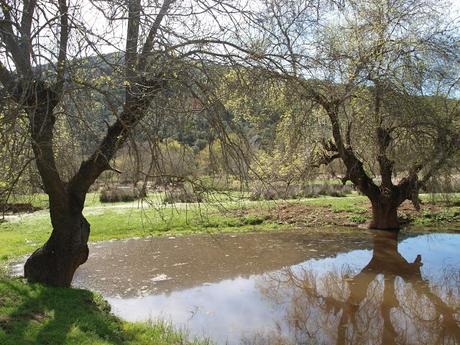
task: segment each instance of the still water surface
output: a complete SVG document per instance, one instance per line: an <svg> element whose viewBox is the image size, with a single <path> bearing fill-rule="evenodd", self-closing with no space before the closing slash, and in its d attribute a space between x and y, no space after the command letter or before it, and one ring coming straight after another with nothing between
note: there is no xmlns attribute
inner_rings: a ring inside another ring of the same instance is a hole
<svg viewBox="0 0 460 345"><path fill-rule="evenodd" d="M306 234L299 232L136 239L93 244L89 261L77 271L74 286L101 292L111 304L113 312L124 319L131 321L164 319L172 322L175 327L187 329L191 337L209 337L219 344L460 344L460 234L425 234L401 237L383 232L368 232L337 234Z"/></svg>

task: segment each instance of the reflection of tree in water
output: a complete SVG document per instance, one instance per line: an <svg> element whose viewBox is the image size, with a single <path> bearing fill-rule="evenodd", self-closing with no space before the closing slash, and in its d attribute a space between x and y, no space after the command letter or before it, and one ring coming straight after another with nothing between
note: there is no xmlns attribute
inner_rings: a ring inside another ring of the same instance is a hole
<svg viewBox="0 0 460 345"><path fill-rule="evenodd" d="M418 255L414 262L408 262L398 251L397 234L379 232L374 235L373 256L369 263L358 273L353 275L350 269L318 275L311 270L305 269L295 271L290 269L270 276L261 288L264 294L272 300L278 301L286 310L286 319L289 330L297 343L309 345L312 341L321 344L460 344L460 304L459 281L458 272L442 272L441 285L433 286L421 276L422 257Z"/></svg>

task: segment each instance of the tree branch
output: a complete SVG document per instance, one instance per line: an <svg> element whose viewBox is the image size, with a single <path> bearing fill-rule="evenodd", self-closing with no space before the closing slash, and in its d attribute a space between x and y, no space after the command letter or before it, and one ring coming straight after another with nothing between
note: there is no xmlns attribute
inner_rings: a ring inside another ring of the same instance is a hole
<svg viewBox="0 0 460 345"><path fill-rule="evenodd" d="M139 85L134 97L130 98L129 102L125 102L124 108L117 120L108 128L105 136L96 150L86 161L82 162L79 170L69 183L70 189L79 194L85 194L89 188L99 176L103 172L107 170L113 170L110 165L110 161L114 156L119 147L127 140L130 132L144 116L148 109L155 94L160 90L163 85L162 77L159 74L153 81L148 83L145 81L142 82L142 90Z"/></svg>
<svg viewBox="0 0 460 345"><path fill-rule="evenodd" d="M0 2L5 19L0 20L0 36L5 43L7 49L11 54L16 67L17 71L25 77L32 75L32 71L29 59L30 54L28 54L20 44L18 38L15 34L13 28L11 14L10 15L11 8L8 3L2 0Z"/></svg>
<svg viewBox="0 0 460 345"><path fill-rule="evenodd" d="M379 189L369 176L367 174L364 169L363 164L356 156L351 147L345 147L343 138L341 132L338 115L338 104L335 102L326 100L322 95L316 93L315 101L323 107L330 119L332 127L332 132L338 154L339 154L347 169L346 179L351 180L360 191L371 199L375 198L379 193ZM342 180L343 184L347 180Z"/></svg>
<svg viewBox="0 0 460 345"><path fill-rule="evenodd" d="M33 17L33 13L34 13L37 2L36 0L24 0L21 22L21 31L22 45L23 49L29 49L31 42L30 43L31 35L31 28Z"/></svg>
<svg viewBox="0 0 460 345"><path fill-rule="evenodd" d="M126 51L125 59L126 71L126 77L128 81L132 81L135 76L135 68L137 57L137 51L139 35L140 15L140 0L130 0L128 4L128 26L127 30ZM126 96L128 97L129 93L127 88Z"/></svg>
<svg viewBox="0 0 460 345"><path fill-rule="evenodd" d="M138 64L138 71L144 68L146 63L147 57L151 52L153 48L154 40L156 36L162 21L166 15L170 7L176 0L164 0L164 1L156 18L149 31L149 33L145 41L140 58Z"/></svg>
<svg viewBox="0 0 460 345"><path fill-rule="evenodd" d="M59 96L62 92L64 81L66 65L67 57L67 50L69 34L69 26L68 9L67 0L59 0L60 24L59 55L58 53L56 85L55 89Z"/></svg>

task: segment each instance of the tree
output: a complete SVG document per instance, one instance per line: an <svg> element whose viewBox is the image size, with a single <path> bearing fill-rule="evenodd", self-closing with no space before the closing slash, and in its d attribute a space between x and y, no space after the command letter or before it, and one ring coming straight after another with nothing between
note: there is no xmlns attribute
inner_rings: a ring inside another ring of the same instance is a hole
<svg viewBox="0 0 460 345"><path fill-rule="evenodd" d="M155 97L166 89L171 82L204 60L203 55L222 62L229 56L234 61L239 57L228 48L236 46L225 41L232 33L224 27L236 10L224 1L198 2L178 2L165 0L161 3L137 0L88 2L83 7L76 1L71 4L66 0L43 1L38 0L12 1L1 0L0 25L0 79L3 95L8 102L14 102L20 109L15 115L25 119L37 169L41 178L44 191L48 193L52 232L48 241L30 256L25 265L25 275L28 281L66 287L70 286L75 270L87 260L90 225L82 214L86 195L90 187L103 172L115 170L110 164L117 151L128 139L137 125L154 104ZM105 117L109 108L111 124L103 118L108 128L89 154L83 154L83 160L75 173L65 179L59 168L60 162L56 155L56 124L63 117L69 121L84 110L98 103L105 100L105 111L98 114ZM70 107L70 98L85 95L93 100ZM119 52L108 55L104 50ZM122 28L126 26L126 33L122 34ZM106 86L115 83L117 88Z"/></svg>
<svg viewBox="0 0 460 345"><path fill-rule="evenodd" d="M403 0L385 1L376 0L333 2L328 6L318 7L313 1L268 1L261 20L261 31L266 33L270 55L276 51L278 64L269 64L271 69L298 86L299 96L315 105L318 119L326 116L329 120L329 136L322 139L324 149L318 155L318 163L327 164L339 158L345 165L346 173L342 181L350 180L360 192L369 198L372 204L373 218L369 227L379 229L400 229L396 211L403 201L410 200L419 208L418 191L460 150L459 69L458 24L451 19L442 3L422 0L410 1Z"/></svg>

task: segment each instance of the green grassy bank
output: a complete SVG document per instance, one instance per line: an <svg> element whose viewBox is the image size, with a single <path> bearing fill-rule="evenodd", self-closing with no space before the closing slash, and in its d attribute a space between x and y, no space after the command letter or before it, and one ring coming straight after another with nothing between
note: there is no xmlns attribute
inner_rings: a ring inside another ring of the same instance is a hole
<svg viewBox="0 0 460 345"><path fill-rule="evenodd" d="M66 344L93 345L112 344L143 345L155 345L208 344L208 341L187 341L184 334L175 330L169 325L163 322L147 323L131 323L122 321L111 314L109 305L99 295L86 290L54 288L46 287L39 284L27 284L19 279L10 279L0 278L0 345L39 345L43 344L56 345Z"/></svg>

